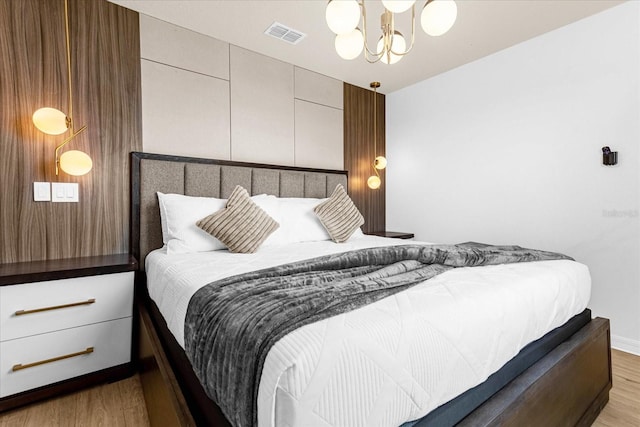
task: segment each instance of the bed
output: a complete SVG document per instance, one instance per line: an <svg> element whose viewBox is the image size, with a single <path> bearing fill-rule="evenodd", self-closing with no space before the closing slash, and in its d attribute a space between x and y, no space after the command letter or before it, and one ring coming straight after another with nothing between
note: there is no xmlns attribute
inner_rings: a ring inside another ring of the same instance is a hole
<svg viewBox="0 0 640 427"><path fill-rule="evenodd" d="M149 415L153 425L230 425L216 404L208 398L191 367L184 350L184 308L194 291L189 289L210 281L255 269L267 268L283 262L336 252L336 244L325 242L261 251L234 266L233 255L226 252L169 257L160 249L163 245L156 192L225 198L237 184L255 194L267 193L283 197L326 198L337 184L347 185L346 172L263 165L138 153L132 153L131 246L141 268L137 276L139 320L139 364ZM413 390L409 398L398 398L400 408L408 401L416 401L416 408L402 409L394 420L412 421L415 426L448 425L590 425L607 401L611 382L609 327L607 319L592 319L586 304L589 290L582 286L575 297L567 296L567 302L558 306L573 306L566 312L553 311L553 321L538 319L522 327L535 337L534 342L524 337L508 360L504 360L506 351L494 360L480 358L467 376L442 378L425 393ZM259 425L287 425L288 420L298 419L297 425L392 425L384 414L376 414L367 391L375 387L382 396L396 396L398 387L405 393L413 387L408 379L384 381L358 388L347 380L340 386L314 390L314 382L305 383L312 399L305 406L314 405L321 417L310 422L311 412L305 413L289 401L301 380L311 375L302 371L281 377L266 368L258 399L258 412L264 412ZM408 302L421 300L426 304L442 295L443 288L449 296L456 292L454 284L466 281L503 280L505 290L516 274L546 282L557 279L551 271L561 264L562 277L574 277L568 282L585 283L585 271L572 262L543 261L516 271L502 266L479 267L483 274L466 273L460 269L437 276L425 287L415 286L408 295L384 299L368 314L359 309L346 315L341 321L365 329L355 330L355 337L366 332L378 313L406 315ZM315 333L313 324L308 326L297 340L287 335L269 353L265 366L277 365L285 351ZM412 360L406 363L426 378L430 371L421 347L409 339L404 344ZM382 238L360 236L347 242L339 250L399 244ZM468 345L464 358L470 358L494 336L488 333L487 338ZM429 311L435 314L422 320L425 329L447 314L436 313L438 306L434 302ZM308 369L330 379L332 370L323 371L318 366L332 362L318 362ZM228 267L224 272L197 267L216 264ZM371 332L392 335L389 325L383 325ZM349 377L354 369L345 361L341 376ZM515 322L517 318L501 314L503 323ZM505 337L494 338L492 349L509 346L496 343ZM425 395L441 394L435 405ZM370 378L387 377L377 375L371 367L367 374ZM366 414L367 422L354 418L354 414ZM460 389L472 373L478 377ZM456 325L474 322L473 316ZM327 410L317 410L320 400ZM498 312L495 306L484 313ZM390 345L383 339L381 347ZM181 284L176 290L172 282Z"/></svg>

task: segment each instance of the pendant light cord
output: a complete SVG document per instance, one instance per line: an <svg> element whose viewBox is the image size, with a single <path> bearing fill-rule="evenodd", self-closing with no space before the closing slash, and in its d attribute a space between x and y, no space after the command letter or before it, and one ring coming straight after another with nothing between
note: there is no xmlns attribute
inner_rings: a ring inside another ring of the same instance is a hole
<svg viewBox="0 0 640 427"><path fill-rule="evenodd" d="M378 178L380 178L380 175L376 167L377 149L377 89L381 84L378 82L373 82L369 85L374 89L374 148L374 156L373 168L375 173Z"/></svg>
<svg viewBox="0 0 640 427"><path fill-rule="evenodd" d="M69 21L68 4L68 0L65 0L65 24L66 46L66 51L68 86L68 98L69 110L68 117L69 117L71 133L74 134L73 115L72 88L72 80L71 61L70 40Z"/></svg>

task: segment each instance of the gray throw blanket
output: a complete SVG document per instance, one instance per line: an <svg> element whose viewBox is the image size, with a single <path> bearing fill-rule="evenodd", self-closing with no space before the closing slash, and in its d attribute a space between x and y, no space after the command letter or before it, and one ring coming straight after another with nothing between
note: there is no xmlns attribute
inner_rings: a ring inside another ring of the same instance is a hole
<svg viewBox="0 0 640 427"><path fill-rule="evenodd" d="M247 427L257 424L257 393L263 365L270 348L281 338L297 328L335 315L353 310L404 290L452 268L570 258L556 253L526 249L516 246L491 246L474 243L456 245L409 245L371 248L315 258L227 278L208 284L196 292L189 303L185 324L185 349L194 370L209 397L215 401L234 427Z"/></svg>

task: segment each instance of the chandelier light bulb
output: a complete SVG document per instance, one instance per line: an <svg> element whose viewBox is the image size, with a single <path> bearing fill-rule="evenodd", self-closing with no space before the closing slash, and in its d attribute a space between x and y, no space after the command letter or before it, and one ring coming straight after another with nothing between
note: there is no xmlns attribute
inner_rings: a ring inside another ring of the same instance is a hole
<svg viewBox="0 0 640 427"><path fill-rule="evenodd" d="M335 39L335 49L340 57L346 60L350 60L359 56L363 49L364 45L364 39L360 30L357 28L350 32L337 35Z"/></svg>
<svg viewBox="0 0 640 427"><path fill-rule="evenodd" d="M79 150L72 150L63 153L60 158L60 168L69 175L80 176L87 174L92 168L92 161L89 155Z"/></svg>
<svg viewBox="0 0 640 427"><path fill-rule="evenodd" d="M336 35L345 34L353 31L357 26L360 20L360 7L357 0L330 0L326 8L326 13L325 15L328 26Z"/></svg>
<svg viewBox="0 0 640 427"><path fill-rule="evenodd" d="M402 13L412 7L416 0L382 0L384 7L388 10L393 13Z"/></svg>
<svg viewBox="0 0 640 427"><path fill-rule="evenodd" d="M379 177L375 175L373 175L368 178L367 183L368 187L372 189L378 189L381 185L381 181Z"/></svg>
<svg viewBox="0 0 640 427"><path fill-rule="evenodd" d="M426 3L421 14L421 26L426 33L432 36L439 36L446 33L452 27L456 20L457 16L457 6L454 0L431 0Z"/></svg>
<svg viewBox="0 0 640 427"><path fill-rule="evenodd" d="M374 163L374 167L379 170L385 169L387 165L387 161L385 157L383 156L379 156L375 158Z"/></svg>
<svg viewBox="0 0 640 427"><path fill-rule="evenodd" d="M59 135L66 132L68 129L66 114L54 108L44 107L34 112L32 119L35 126L44 133L51 135Z"/></svg>
<svg viewBox="0 0 640 427"><path fill-rule="evenodd" d="M404 38L400 32L396 31L394 33L392 47L391 45L391 50L397 53L401 54L406 51L406 42ZM394 64L401 60L403 56L390 53L389 54L385 51L381 58L381 61L386 64ZM384 37L381 37L377 45L377 52L381 52L384 48Z"/></svg>

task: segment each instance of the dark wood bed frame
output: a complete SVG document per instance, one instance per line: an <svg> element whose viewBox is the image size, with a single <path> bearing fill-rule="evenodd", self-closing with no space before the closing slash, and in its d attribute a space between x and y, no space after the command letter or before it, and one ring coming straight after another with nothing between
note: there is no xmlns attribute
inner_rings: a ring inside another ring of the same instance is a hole
<svg viewBox="0 0 640 427"><path fill-rule="evenodd" d="M573 335L513 380L460 422L458 426L526 426L545 427L590 426L608 401L612 385L609 319L595 318ZM152 426L197 426L187 400L168 354L168 344L162 338L150 313L151 303L146 292L146 274L139 270L136 275L138 323L138 366L150 421ZM131 245L133 255L139 254L140 208L138 174L140 157L162 160L246 166L252 167L257 165L252 164L134 153L132 159ZM274 169L317 172L317 170L274 166ZM219 426L229 426L228 422L222 417Z"/></svg>

